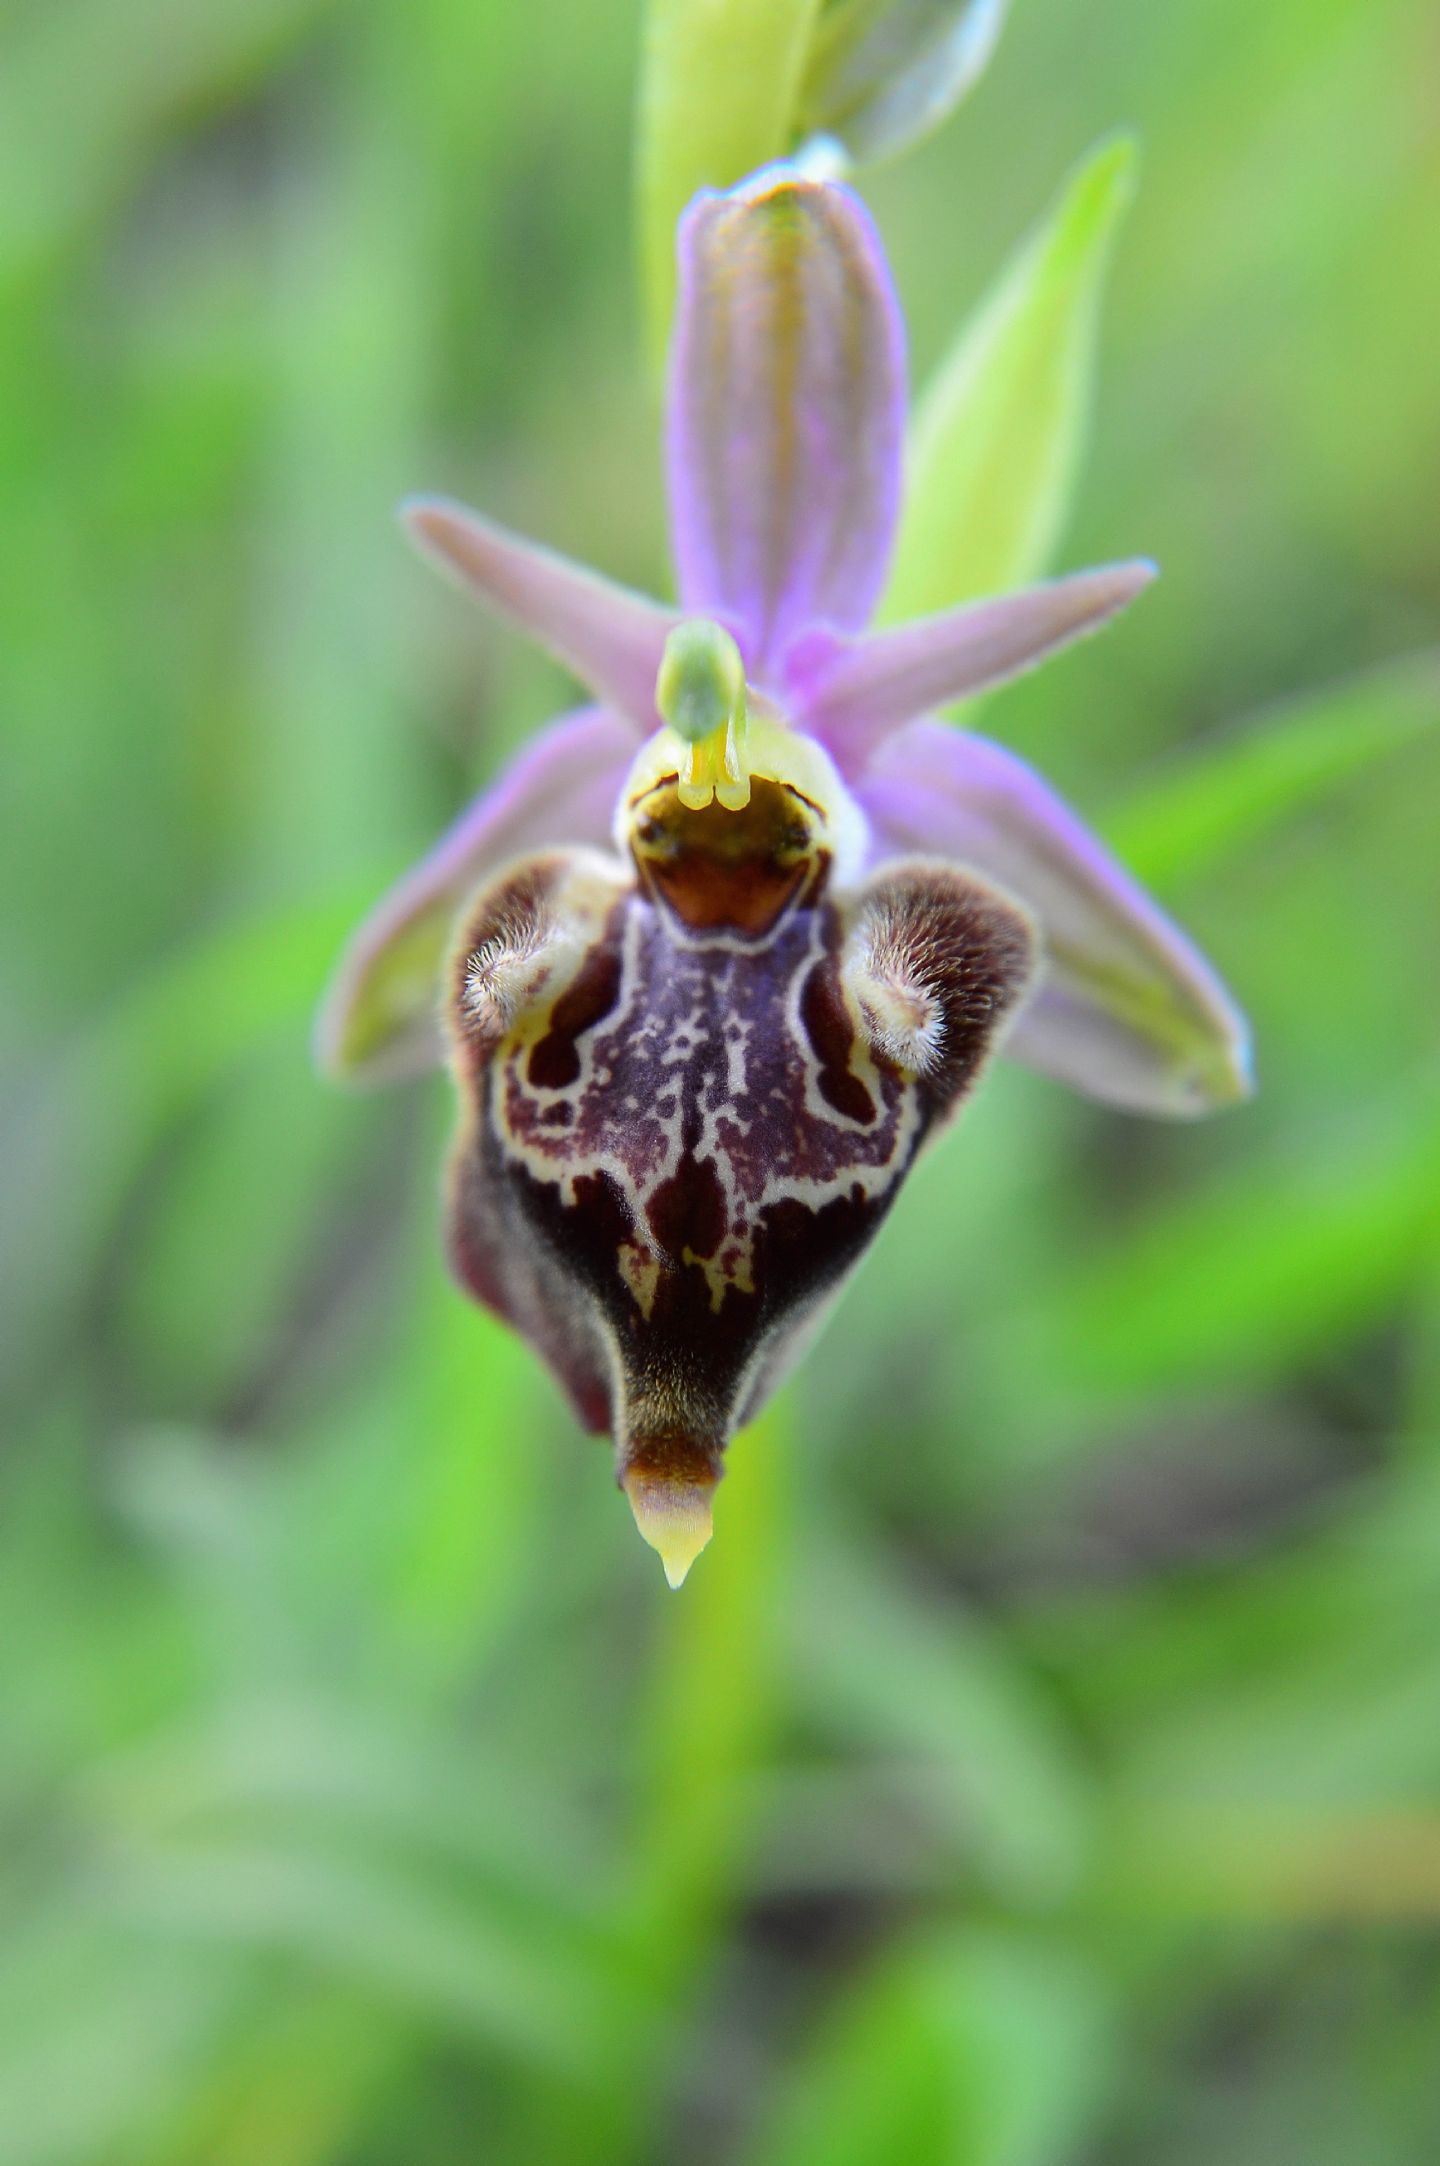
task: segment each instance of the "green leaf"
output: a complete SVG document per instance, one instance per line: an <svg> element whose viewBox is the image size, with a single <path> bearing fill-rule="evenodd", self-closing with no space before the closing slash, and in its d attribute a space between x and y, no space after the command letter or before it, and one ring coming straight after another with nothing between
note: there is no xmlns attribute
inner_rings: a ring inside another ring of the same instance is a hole
<svg viewBox="0 0 1440 2166"><path fill-rule="evenodd" d="M1068 508L1089 410L1098 304L1113 234L1133 192L1136 152L1131 138L1108 138L1070 180L1049 216L1025 241L946 359L919 403L909 438L907 499L884 615L892 620L937 611L969 596L994 593L1034 578L1047 564Z"/></svg>
<svg viewBox="0 0 1440 2166"><path fill-rule="evenodd" d="M651 0L645 23L637 127L637 214L651 352L657 363L663 355L674 301L676 223L686 203L702 187L724 188L789 150L795 133L801 80L819 0Z"/></svg>
<svg viewBox="0 0 1440 2166"><path fill-rule="evenodd" d="M1425 654L1289 703L1252 729L1207 748L1180 771L1137 796L1106 828L1120 853L1142 878L1170 883L1202 876L1383 757L1404 747L1440 722L1440 654Z"/></svg>
<svg viewBox="0 0 1440 2166"><path fill-rule="evenodd" d="M823 0L805 75L800 115L802 131L832 137L854 162L870 162L901 151L936 128L968 92L988 65L1004 23L1009 0Z"/></svg>
<svg viewBox="0 0 1440 2166"><path fill-rule="evenodd" d="M747 2158L751 2166L883 2166L895 2160L946 2160L953 2166L1046 2166L1077 2155L1091 2136L1113 2057L1106 1997L1094 1977L1065 1949L1030 1945L1011 1933L964 1930L906 1945L868 1972L841 2001L782 2079L779 2096Z"/></svg>

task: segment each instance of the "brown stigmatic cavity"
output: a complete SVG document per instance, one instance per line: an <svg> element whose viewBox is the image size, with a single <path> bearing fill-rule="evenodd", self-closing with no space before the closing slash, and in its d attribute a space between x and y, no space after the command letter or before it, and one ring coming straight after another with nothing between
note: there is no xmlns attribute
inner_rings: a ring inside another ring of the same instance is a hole
<svg viewBox="0 0 1440 2166"><path fill-rule="evenodd" d="M692 932L728 930L756 939L768 932L818 869L818 812L792 785L752 777L749 805L735 812L714 805L693 811L680 804L676 777L666 777L635 807L632 845L639 872L648 889Z"/></svg>

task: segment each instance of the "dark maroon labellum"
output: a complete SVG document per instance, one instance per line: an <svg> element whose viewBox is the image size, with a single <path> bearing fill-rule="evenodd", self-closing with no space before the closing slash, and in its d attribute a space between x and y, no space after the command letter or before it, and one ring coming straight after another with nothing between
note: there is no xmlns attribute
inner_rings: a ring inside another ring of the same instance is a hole
<svg viewBox="0 0 1440 2166"><path fill-rule="evenodd" d="M448 996L464 1115L453 1166L449 1249L464 1284L526 1335L563 1380L585 1426L614 1434L619 1478L673 1578L709 1534L709 1502L729 1436L758 1410L821 1310L875 1233L925 1138L965 1094L1032 967L1027 921L992 890L937 863L900 863L846 896L832 896L819 814L788 786L758 781L745 810L685 811L668 785L651 792L634 823L635 872L589 852L530 858L477 899L458 950Z"/></svg>

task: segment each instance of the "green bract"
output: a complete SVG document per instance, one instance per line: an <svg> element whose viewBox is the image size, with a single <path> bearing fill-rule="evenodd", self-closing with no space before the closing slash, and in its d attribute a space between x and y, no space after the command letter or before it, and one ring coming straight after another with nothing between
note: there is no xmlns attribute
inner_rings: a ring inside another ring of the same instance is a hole
<svg viewBox="0 0 1440 2166"><path fill-rule="evenodd" d="M936 609L956 593L987 594L1034 577L1047 562L1067 511L1088 412L1099 298L1112 237L1134 190L1134 143L1123 135L1103 142L1069 180L1049 214L1025 240L923 394L910 427L906 500L894 567L882 608L887 617L901 618Z"/></svg>
<svg viewBox="0 0 1440 2166"><path fill-rule="evenodd" d="M938 126L978 79L991 57L1005 20L1009 0L824 0L809 51L799 107L801 133L819 132L835 140L853 162L870 162L903 150Z"/></svg>
<svg viewBox="0 0 1440 2166"><path fill-rule="evenodd" d="M675 297L671 237L683 207L701 187L726 188L748 173L820 139L830 170L894 155L936 127L968 91L988 63L1004 22L1009 0L651 0L646 20L637 126L637 180L639 236L653 359L662 356Z"/></svg>

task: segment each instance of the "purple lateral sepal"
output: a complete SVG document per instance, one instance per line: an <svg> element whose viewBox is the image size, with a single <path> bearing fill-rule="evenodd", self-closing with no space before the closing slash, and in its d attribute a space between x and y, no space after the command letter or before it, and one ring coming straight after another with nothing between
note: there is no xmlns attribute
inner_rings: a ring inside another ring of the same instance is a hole
<svg viewBox="0 0 1440 2166"><path fill-rule="evenodd" d="M316 1053L323 1070L343 1080L378 1084L421 1073L443 1059L443 1038L437 1014L445 952L455 918L474 890L512 859L559 841L608 849L615 804L636 742L629 723L604 709L586 708L550 725L522 749L494 783L470 803L430 852L383 897L354 933L335 971L316 1024Z"/></svg>
<svg viewBox="0 0 1440 2166"><path fill-rule="evenodd" d="M803 636L784 658L785 688L805 717L805 726L824 743L847 780L860 776L879 745L898 729L939 707L975 695L1037 665L1052 653L1102 626L1155 578L1155 566L1142 559L1097 568L852 640Z"/></svg>
<svg viewBox="0 0 1440 2166"><path fill-rule="evenodd" d="M1249 1035L1244 1017L1199 951L1095 836L1023 760L982 738L933 721L917 721L884 742L856 793L870 821L877 857L920 851L978 871L1027 908L1040 929L1042 964L1038 985L1017 1017L1005 1053L1104 1101L1155 1115L1194 1116L1247 1096L1251 1087Z"/></svg>
<svg viewBox="0 0 1440 2166"><path fill-rule="evenodd" d="M646 735L660 724L654 703L655 683L666 639L679 620L679 613L502 528L468 508L441 498L415 497L401 507L405 525L422 548L464 586L481 597L569 669L605 705L632 722L635 734Z"/></svg>
<svg viewBox="0 0 1440 2166"><path fill-rule="evenodd" d="M905 398L903 329L883 253L867 212L847 189L811 181L783 163L766 169L729 193L698 196L680 222L678 311L670 365L668 457L673 539L681 601L688 611L720 617L734 629L752 677L764 682L793 638L815 623L855 632L868 621L886 576L899 506Z"/></svg>

